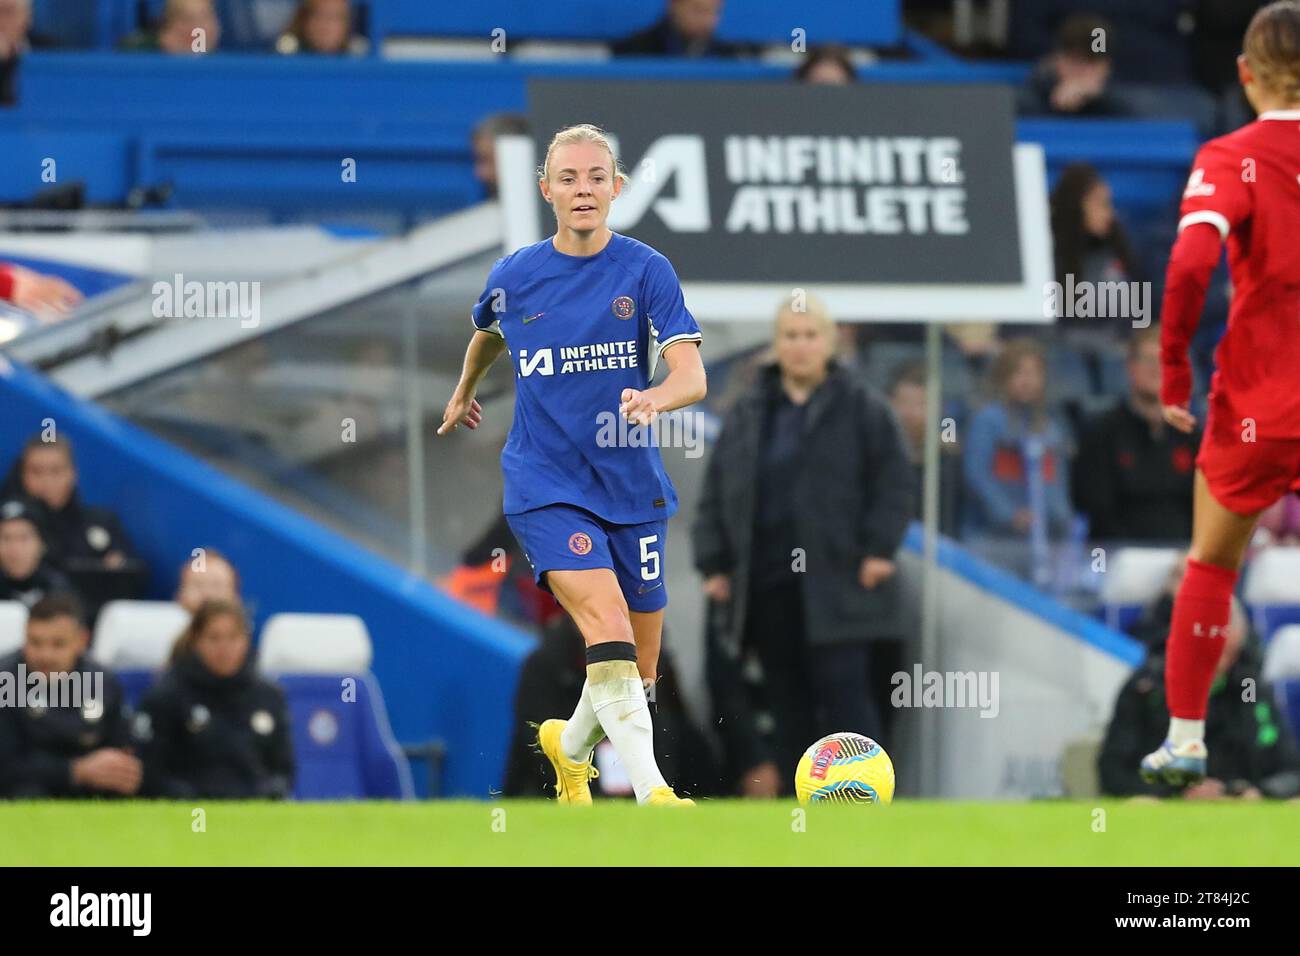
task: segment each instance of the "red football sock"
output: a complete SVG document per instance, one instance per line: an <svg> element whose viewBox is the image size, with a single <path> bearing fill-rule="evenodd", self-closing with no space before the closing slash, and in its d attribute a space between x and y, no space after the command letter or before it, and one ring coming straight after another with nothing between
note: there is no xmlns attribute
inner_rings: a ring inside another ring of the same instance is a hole
<svg viewBox="0 0 1300 956"><path fill-rule="evenodd" d="M1167 646L1166 685L1168 709L1173 718L1204 720L1209 692L1225 640L1225 631L1229 623L1231 599L1238 575L1236 571L1188 559L1186 572L1176 597Z"/></svg>

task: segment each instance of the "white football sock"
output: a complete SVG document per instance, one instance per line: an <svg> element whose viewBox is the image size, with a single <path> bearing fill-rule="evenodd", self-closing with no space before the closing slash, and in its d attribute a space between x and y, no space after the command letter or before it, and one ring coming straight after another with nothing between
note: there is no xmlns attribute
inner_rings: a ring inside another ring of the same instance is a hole
<svg viewBox="0 0 1300 956"><path fill-rule="evenodd" d="M590 760L593 749L605 735L592 706L589 683L585 681L579 701L572 715L567 722L560 739L561 750L569 759L579 763L584 763Z"/></svg>
<svg viewBox="0 0 1300 956"><path fill-rule="evenodd" d="M657 766L653 751L653 725L642 682L635 661L616 660L590 664L587 669L591 703L602 728L617 752L621 763L632 784L638 803L645 803L652 789L667 785Z"/></svg>
<svg viewBox="0 0 1300 956"><path fill-rule="evenodd" d="M1176 747L1188 742L1203 740L1205 722L1202 720L1171 718L1169 727L1168 738L1172 745Z"/></svg>

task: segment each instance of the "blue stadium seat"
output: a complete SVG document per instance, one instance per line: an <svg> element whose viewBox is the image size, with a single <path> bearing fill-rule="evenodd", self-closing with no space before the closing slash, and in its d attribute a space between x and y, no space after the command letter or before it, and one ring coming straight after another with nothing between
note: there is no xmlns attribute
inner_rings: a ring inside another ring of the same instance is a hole
<svg viewBox="0 0 1300 956"><path fill-rule="evenodd" d="M278 682L288 697L296 767L294 797L305 800L374 799L412 799L414 794L409 765L393 736L381 693L369 670L373 649L364 622L354 614L278 614L271 616L262 630L258 669Z"/></svg>
<svg viewBox="0 0 1300 956"><path fill-rule="evenodd" d="M301 800L378 799L412 799L414 794L409 767L393 738L380 692L370 675L281 675L276 679L288 697L296 767L294 797ZM342 680L354 680L355 700L344 700L340 691Z"/></svg>

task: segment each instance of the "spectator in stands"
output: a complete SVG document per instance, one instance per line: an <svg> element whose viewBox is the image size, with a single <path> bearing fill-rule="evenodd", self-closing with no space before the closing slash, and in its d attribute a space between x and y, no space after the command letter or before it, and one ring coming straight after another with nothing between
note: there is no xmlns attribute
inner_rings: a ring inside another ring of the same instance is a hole
<svg viewBox="0 0 1300 956"><path fill-rule="evenodd" d="M133 731L145 765L145 794L171 798L282 799L291 795L294 767L287 703L279 687L256 674L243 606L230 601L210 600L200 605L176 643L169 667L141 702Z"/></svg>
<svg viewBox="0 0 1300 956"><path fill-rule="evenodd" d="M353 16L350 0L302 0L285 32L277 41L276 50L282 54L300 54L341 55L360 52L359 45L353 35Z"/></svg>
<svg viewBox="0 0 1300 956"><path fill-rule="evenodd" d="M122 690L115 676L86 655L89 638L78 601L69 594L50 594L30 608L23 648L0 659L0 680L12 685L24 696L21 706L0 706L0 796L29 799L134 794L141 788L142 764L131 751L130 719ZM31 679L39 673L44 679L36 685Z"/></svg>
<svg viewBox="0 0 1300 956"><path fill-rule="evenodd" d="M31 32L32 12L32 0L0 0L0 106L10 106L15 104L17 98L16 82L19 64L22 56L31 49L40 49L54 46L52 41Z"/></svg>
<svg viewBox="0 0 1300 956"><path fill-rule="evenodd" d="M0 300L8 301L16 307L45 318L61 316L77 305L82 299L81 293L69 283L57 276L41 274L25 268L11 264L0 263ZM0 6L6 1L0 0Z"/></svg>
<svg viewBox="0 0 1300 956"><path fill-rule="evenodd" d="M1109 796L1149 795L1193 800L1235 798L1293 798L1300 794L1300 755L1284 714L1276 707L1272 687L1262 681L1250 638L1249 622L1241 603L1233 598L1232 613L1210 696L1206 727L1206 743L1210 754L1206 780L1179 792L1163 784L1150 784L1141 779L1137 769L1142 755L1155 748L1165 736L1169 720L1163 678L1165 662L1162 651L1152 653L1120 690L1098 762L1102 791Z"/></svg>
<svg viewBox="0 0 1300 956"><path fill-rule="evenodd" d="M193 616L204 602L214 600L235 604L240 603L240 577L232 562L223 554L214 548L202 548L202 556L196 556L183 563L179 571L178 584L174 600Z"/></svg>
<svg viewBox="0 0 1300 956"><path fill-rule="evenodd" d="M905 448L913 475L913 502L908 516L921 521L923 514L924 445L927 427L926 402L927 371L924 361L904 362L893 371L889 385L890 404L901 427ZM943 441L941 435L940 448L939 515L941 532L952 536L959 533L959 504L963 481L959 446L954 441Z"/></svg>
<svg viewBox="0 0 1300 956"><path fill-rule="evenodd" d="M1129 340L1127 362L1129 393L1084 428L1074 466L1072 483L1075 507L1089 519L1090 537L1096 540L1118 540L1150 542L1184 542L1190 539L1194 464L1200 440L1199 429L1187 435L1165 424L1160 401L1160 330L1156 324L1136 332Z"/></svg>
<svg viewBox="0 0 1300 956"><path fill-rule="evenodd" d="M552 618L542 630L540 643L523 664L515 697L515 728L507 763L505 795L511 797L541 797L554 782L554 771L544 756L535 751L536 724L571 706L572 698L581 695L586 666L583 636L565 612ZM720 793L719 771L707 741L685 707L671 654L665 646L659 658L659 679L650 692L654 729L655 757L665 776L678 789L696 796L712 796ZM594 796L633 796L630 782L620 769L608 740L596 746L594 762L600 775L590 783Z"/></svg>
<svg viewBox="0 0 1300 956"><path fill-rule="evenodd" d="M201 54L215 52L220 46L221 26L211 0L167 0L160 22L156 30L136 32L122 41L120 49L139 52L160 52L175 55Z"/></svg>
<svg viewBox="0 0 1300 956"><path fill-rule="evenodd" d="M64 435L48 442L40 432L28 440L4 486L5 494L21 494L36 500L44 506L50 562L62 570L76 572L87 569L120 570L135 561L133 551L117 517L111 510L86 505L81 501L77 487L78 477L71 441Z"/></svg>
<svg viewBox="0 0 1300 956"><path fill-rule="evenodd" d="M1140 279L1138 259L1116 214L1109 186L1096 168L1086 163L1073 163L1064 168L1050 198L1056 277L1063 287L1069 286L1067 278L1073 276L1073 284L1136 281ZM1128 326L1133 316L1113 317L1112 325Z"/></svg>
<svg viewBox="0 0 1300 956"><path fill-rule="evenodd" d="M498 193L498 180L495 147L497 137L504 135L528 135L527 119L521 114L499 113L487 116L475 126L472 134L473 168L475 177L483 187L488 198L495 198Z"/></svg>
<svg viewBox="0 0 1300 956"><path fill-rule="evenodd" d="M804 54L802 64L795 70L794 79L800 83L822 85L848 85L858 81L857 73L847 48L838 44L828 44L814 47Z"/></svg>
<svg viewBox="0 0 1300 956"><path fill-rule="evenodd" d="M668 0L668 9L664 18L649 28L613 43L611 48L614 55L644 55L698 57L730 57L747 55L753 52L750 46L719 41L715 35L721 15L724 0Z"/></svg>
<svg viewBox="0 0 1300 956"><path fill-rule="evenodd" d="M70 591L69 580L46 560L45 516L39 503L16 496L0 503L0 599L17 601L30 608L49 593Z"/></svg>
<svg viewBox="0 0 1300 956"><path fill-rule="evenodd" d="M1126 111L1108 90L1112 65L1106 38L1113 32L1106 20L1086 15L1076 15L1069 18L1060 26L1053 51L1041 60L1018 95L1017 108L1022 115L1105 116L1121 115Z"/></svg>
<svg viewBox="0 0 1300 956"><path fill-rule="evenodd" d="M773 753L779 755L781 787L788 792L795 762L809 740L829 726L851 727L868 734L878 733L882 717L873 698L870 674L873 642L897 638L900 630L894 560L913 505L912 474L895 419L886 402L833 360L837 330L823 303L810 296L802 309L783 304L775 325L775 364L764 365L751 392L735 404L725 420L706 472L701 502L692 528L695 562L710 601L728 606L729 625L719 639L754 656L761 668L769 709L775 720Z"/></svg>
<svg viewBox="0 0 1300 956"><path fill-rule="evenodd" d="M963 518L967 534L1023 538L1039 528L1046 537L1064 536L1072 523L1067 475L1068 451L1065 430L1048 411L1045 399L1046 361L1041 347L1031 339L1009 340L993 364L993 387L996 399L974 415L966 429L964 469L966 492L963 502ZM1028 462L1038 459L1038 483Z"/></svg>

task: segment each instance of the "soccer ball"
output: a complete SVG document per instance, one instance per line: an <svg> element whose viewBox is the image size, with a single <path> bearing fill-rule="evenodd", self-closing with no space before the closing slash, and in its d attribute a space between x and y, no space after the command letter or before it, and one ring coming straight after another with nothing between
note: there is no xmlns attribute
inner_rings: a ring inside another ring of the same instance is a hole
<svg viewBox="0 0 1300 956"><path fill-rule="evenodd" d="M795 778L796 795L801 805L811 802L885 804L891 803L895 785L895 773L891 760L882 747L870 738L851 732L837 732L822 738L806 750L797 767Z"/></svg>

